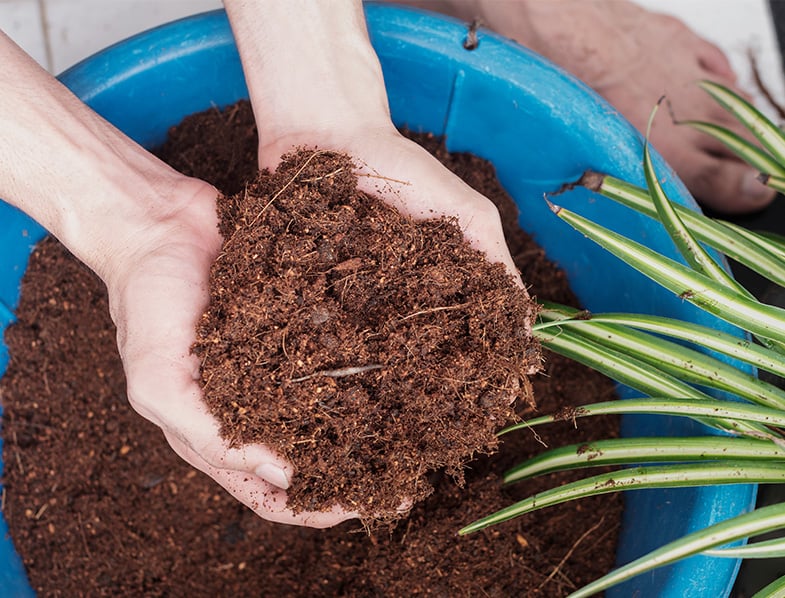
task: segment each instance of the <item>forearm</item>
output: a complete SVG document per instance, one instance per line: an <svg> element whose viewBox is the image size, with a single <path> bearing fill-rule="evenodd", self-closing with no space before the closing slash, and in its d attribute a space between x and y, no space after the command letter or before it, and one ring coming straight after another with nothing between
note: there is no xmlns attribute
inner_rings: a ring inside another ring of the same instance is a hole
<svg viewBox="0 0 785 598"><path fill-rule="evenodd" d="M352 126L357 131L389 126L390 118L380 65L368 38L362 6L359 0L332 2L316 0L225 0L225 4L240 53L260 134L262 146L275 138L308 134L321 139L328 138L338 128Z"/></svg>
<svg viewBox="0 0 785 598"><path fill-rule="evenodd" d="M148 225L149 218L159 218L164 204L160 200L184 178L148 153L92 111L61 84L42 69L7 37L0 32L0 54L4 58L0 73L0 137L0 197L27 213L63 242L74 254L102 276L108 274L108 261L132 247L134 234Z"/></svg>

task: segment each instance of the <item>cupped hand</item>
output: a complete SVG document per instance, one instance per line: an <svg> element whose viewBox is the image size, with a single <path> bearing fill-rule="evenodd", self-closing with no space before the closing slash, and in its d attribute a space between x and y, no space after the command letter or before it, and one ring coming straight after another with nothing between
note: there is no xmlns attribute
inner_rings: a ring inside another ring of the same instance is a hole
<svg viewBox="0 0 785 598"><path fill-rule="evenodd" d="M455 218L469 244L483 252L490 261L503 263L517 285L523 286L519 273L513 262L503 234L499 212L493 203L452 173L427 151L399 133L388 119L386 123L373 127L359 128L347 122L325 134L316 131L270 139L260 145L259 158L261 168L274 168L283 154L297 147L311 147L342 152L350 156L355 164L359 189L377 196L403 213L417 219L435 218L443 216Z"/></svg>
<svg viewBox="0 0 785 598"><path fill-rule="evenodd" d="M208 282L210 265L219 252L222 241L217 229L216 190L202 181L184 178L170 199L166 213L152 222L135 240L135 249L122 257L103 274L109 293L111 314L118 328L118 345L126 374L129 401L136 411L160 427L170 445L183 459L215 480L235 497L263 518L278 522L316 527L332 526L355 515L336 508L327 512L301 512L295 515L286 506L286 488L294 472L289 464L264 446L254 445L232 448L220 437L218 424L203 401L199 378L199 361L191 352L197 322L208 302Z"/></svg>

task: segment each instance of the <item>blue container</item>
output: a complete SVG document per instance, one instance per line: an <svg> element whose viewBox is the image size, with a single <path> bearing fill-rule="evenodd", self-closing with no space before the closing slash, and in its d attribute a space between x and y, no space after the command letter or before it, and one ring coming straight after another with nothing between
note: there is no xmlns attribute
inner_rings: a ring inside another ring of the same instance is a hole
<svg viewBox="0 0 785 598"><path fill-rule="evenodd" d="M464 50L465 25L429 14L382 5L367 5L366 12L371 37L383 67L395 124L446 136L450 151L468 151L494 162L501 182L520 206L521 224L567 273L573 288L587 308L596 311L638 311L686 318L739 334L736 330L704 314L650 282L566 226L547 209L542 194L578 178L589 167L643 185L641 137L618 113L588 88L543 59L506 40L481 32L477 50ZM192 17L146 32L103 51L65 72L60 78L80 99L147 148L163 141L168 128L187 115L214 106L224 106L248 95L227 17L220 11ZM676 537L746 511L754 505L755 486L741 485L711 488L628 492L618 559L624 563ZM738 568L737 561L696 557L644 576L610 592L612 596L721 597L729 593ZM37 224L0 201L0 327L11 323L18 300L18 286L31 248L45 233ZM609 227L676 257L669 238L652 221L579 189L559 198L560 202ZM0 596L33 595L4 523L0 520ZM625 434L696 434L691 424L669 418L639 417L624 420ZM656 157L658 171L667 176L666 191L682 204L696 205L668 167ZM7 349L0 344L0 374L6 369Z"/></svg>

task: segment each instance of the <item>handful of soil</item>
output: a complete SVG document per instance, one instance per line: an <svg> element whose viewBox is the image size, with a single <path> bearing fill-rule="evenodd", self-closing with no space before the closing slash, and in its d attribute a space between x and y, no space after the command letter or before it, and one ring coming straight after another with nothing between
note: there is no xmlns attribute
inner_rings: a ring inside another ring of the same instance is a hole
<svg viewBox="0 0 785 598"><path fill-rule="evenodd" d="M513 419L515 399L534 404L527 375L539 369L541 351L529 332L537 307L524 290L517 287L502 265L489 263L482 253L469 247L454 219L412 220L376 198L358 190L352 162L346 155L314 150L300 150L285 157L275 172L264 171L241 193L219 199L220 230L225 243L211 270L209 306L199 323L193 351L202 359L201 377L206 402L221 424L221 433L234 446L262 442L294 464L295 474L287 494L293 510L324 510L338 504L368 519L394 519L404 498L419 501L432 492L427 475L441 467L461 482L463 465L476 454L493 452L498 442L494 432Z"/></svg>

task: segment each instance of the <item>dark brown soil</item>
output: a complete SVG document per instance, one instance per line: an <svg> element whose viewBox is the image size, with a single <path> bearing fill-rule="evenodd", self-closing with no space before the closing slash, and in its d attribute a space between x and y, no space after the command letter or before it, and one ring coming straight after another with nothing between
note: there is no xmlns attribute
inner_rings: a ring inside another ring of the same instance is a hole
<svg viewBox="0 0 785 598"><path fill-rule="evenodd" d="M293 464L295 472L288 490L288 505L295 510L325 511L336 504L367 519L395 519L404 500L420 501L433 491L426 477L440 467L461 482L463 465L478 453L491 453L498 447L497 431L515 418L515 399L534 404L527 375L538 370L541 361L539 345L530 333L537 307L500 264L491 264L467 244L456 221L445 218L416 221L357 189L356 171L348 156L303 148L285 157L274 173L264 171L240 193L219 199L220 229L225 242L210 272L210 302L198 325L194 352L199 356L205 400L221 424L221 434L234 446L258 442L269 446Z"/></svg>
<svg viewBox="0 0 785 598"><path fill-rule="evenodd" d="M130 411L124 396L124 382L102 284L52 240L42 243L32 259L25 278L17 323L5 333L12 360L0 384L0 397L4 406L5 515L34 587L43 596L262 596L560 595L608 571L612 562L620 509L619 497L604 497L548 509L468 537L455 535L460 526L526 495L570 478L550 476L503 490L498 482L501 471L543 448L530 432L506 437L500 453L471 462L463 490L441 472L429 476L435 493L413 508L410 517L391 530L365 534L354 521L323 531L270 524L256 517L207 478L178 460L167 446L159 430ZM614 390L611 382L565 359L548 354L544 373L532 380L540 411L610 398ZM201 158L190 149L212 135L208 126L193 139L181 138L191 123L174 133L169 152L188 154L193 167L244 154L238 147L252 138L252 118L245 103L231 113L194 117L223 128L231 117L238 146L204 147ZM520 230L509 237L525 278L536 295L562 301L571 299L564 278ZM616 434L613 420L595 420L590 433L565 422L540 433L550 446ZM503 197L490 170L474 157L450 157L450 167L473 174L467 180L493 199ZM420 138L421 142L435 146L444 160L445 152L434 139Z"/></svg>

